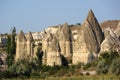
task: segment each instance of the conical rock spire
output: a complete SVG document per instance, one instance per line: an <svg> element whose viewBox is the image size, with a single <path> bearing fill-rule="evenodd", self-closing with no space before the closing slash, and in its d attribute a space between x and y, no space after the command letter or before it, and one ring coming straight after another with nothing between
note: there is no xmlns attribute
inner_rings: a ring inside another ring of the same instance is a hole
<svg viewBox="0 0 120 80"><path fill-rule="evenodd" d="M17 37L19 38L17 38L20 42L25 41L26 41L26 38L22 30L21 30L18 35Z"/></svg>
<svg viewBox="0 0 120 80"><path fill-rule="evenodd" d="M89 50L94 52L97 53L100 51L100 45L103 40L103 34L99 24L92 10L90 10L86 19L83 24L84 30L84 35L85 43L86 43Z"/></svg>

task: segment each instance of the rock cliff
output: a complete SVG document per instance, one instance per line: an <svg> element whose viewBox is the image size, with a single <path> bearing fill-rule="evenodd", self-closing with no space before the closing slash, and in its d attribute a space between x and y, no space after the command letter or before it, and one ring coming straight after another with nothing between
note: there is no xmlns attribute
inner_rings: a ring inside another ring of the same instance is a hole
<svg viewBox="0 0 120 80"><path fill-rule="evenodd" d="M43 53L44 51L43 56L43 64L51 66L58 65L62 65L61 55L60 51L61 52L59 45L59 43L56 37L55 35L54 37L54 35L50 33L50 34L47 35L43 42Z"/></svg>
<svg viewBox="0 0 120 80"><path fill-rule="evenodd" d="M72 53L72 45L71 32L69 25L66 23L61 26L62 25L60 25L56 33L56 34L58 38L59 44L60 44L61 54L65 56L66 57L71 57Z"/></svg>
<svg viewBox="0 0 120 80"><path fill-rule="evenodd" d="M78 49L74 49L73 56L73 64L76 64L80 62L86 63L90 60L87 59L90 59L89 56L91 54L94 56L92 57L97 57L98 52L99 54L100 49L100 45L104 38L102 31L96 18L92 10L90 10L87 17L82 26L81 30L79 34L80 34L76 42L75 41L75 46L73 47Z"/></svg>
<svg viewBox="0 0 120 80"><path fill-rule="evenodd" d="M120 48L120 41L117 37L115 33L109 28L105 30L105 38L101 45L101 51L99 52L109 51L114 50L118 51Z"/></svg>
<svg viewBox="0 0 120 80"><path fill-rule="evenodd" d="M73 61L72 62L72 64L85 63L89 63L96 60L100 52L114 50L120 51L120 21L117 27L113 30L112 30L108 28L103 28L103 31L101 28L92 10L90 10L87 17L86 18L82 25L81 24L73 25L68 25L66 22L65 24L56 26L50 27L41 32L30 33L24 34L23 31L19 31L21 32L17 35L16 41L17 45L16 50L16 55L15 57L16 61L20 59L27 58L35 58L38 47L37 45L40 43L42 43L42 48L43 54L42 61L43 65L47 65L51 66L58 65L62 65L63 63L62 57L63 57L67 60ZM117 24L115 21L115 25Z"/></svg>

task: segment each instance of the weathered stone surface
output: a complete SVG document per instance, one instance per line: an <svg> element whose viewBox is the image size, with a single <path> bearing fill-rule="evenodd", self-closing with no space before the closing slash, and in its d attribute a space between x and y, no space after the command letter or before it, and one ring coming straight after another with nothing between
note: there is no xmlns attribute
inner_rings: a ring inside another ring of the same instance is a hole
<svg viewBox="0 0 120 80"><path fill-rule="evenodd" d="M100 50L100 45L103 40L103 36L102 31L96 18L94 15L95 14L91 11L93 10L90 10L86 19L83 24L79 34L78 38L75 42L73 48L74 48L73 55L73 64L76 64L80 62L87 63L89 60L91 56L95 59L96 56L97 58L97 54L94 53L98 53ZM93 61L93 59L90 60ZM93 55L90 55L91 54Z"/></svg>
<svg viewBox="0 0 120 80"><path fill-rule="evenodd" d="M17 39L19 42L23 42L27 40L22 30L18 33Z"/></svg>
<svg viewBox="0 0 120 80"><path fill-rule="evenodd" d="M73 42L73 53L72 62L73 64L77 64L81 62L82 63L87 63L88 59L89 51L87 48L87 46L85 42L85 41L84 37L85 39L84 34L83 27L82 27L79 33L79 35L76 40L76 41Z"/></svg>
<svg viewBox="0 0 120 80"><path fill-rule="evenodd" d="M57 38L52 34L48 34L48 36L46 36L46 37L43 41L43 53L44 51L43 56L43 64L45 64L51 66L58 65L62 65L62 62L60 52L61 51L59 45Z"/></svg>
<svg viewBox="0 0 120 80"><path fill-rule="evenodd" d="M86 19L84 23L83 22L84 32L85 42L87 45L88 50L94 52L94 53L98 53L100 50L100 45L103 40L103 34L98 22L95 16L94 17L94 12L93 14L92 10L90 10Z"/></svg>
<svg viewBox="0 0 120 80"><path fill-rule="evenodd" d="M115 33L119 40L120 40L120 21L117 26L117 30L116 28Z"/></svg>
<svg viewBox="0 0 120 80"><path fill-rule="evenodd" d="M30 32L26 35L27 41L33 41L33 37L31 32Z"/></svg>
<svg viewBox="0 0 120 80"><path fill-rule="evenodd" d="M65 56L66 57L71 57L72 53L72 44L71 35L71 31L69 26L66 22L63 26L60 25L57 32L56 33L59 41L61 52L61 54Z"/></svg>
<svg viewBox="0 0 120 80"><path fill-rule="evenodd" d="M104 36L103 33L97 20L92 10L90 10L87 17L82 25L69 25L66 23L62 25L50 27L41 32L29 33L25 35L22 31L17 35L16 41L17 45L16 50L16 54L15 58L16 60L26 58L31 58L36 57L36 53L38 48L38 43L42 43L43 56L42 59L43 65L48 65L52 66L57 65L62 65L61 55L62 56L64 56L67 60L72 58L72 63L75 64L82 62L83 63L88 63L94 61L97 57L97 56L100 51L119 50L120 50L120 22L117 27L117 28L113 33L113 31L109 29L104 31ZM105 35L105 40L104 37ZM35 45L37 46L32 46ZM116 25L116 22L115 23ZM104 41L103 40L104 38Z"/></svg>
<svg viewBox="0 0 120 80"><path fill-rule="evenodd" d="M120 48L120 42L116 35L112 30L108 28L108 29L105 30L105 35L106 33L105 38L101 45L101 51L99 52L109 51L113 50L117 50L117 52Z"/></svg>
<svg viewBox="0 0 120 80"><path fill-rule="evenodd" d="M24 31L19 31L21 32L17 35L17 39L16 44L17 42L16 49L16 54L15 59L16 61L20 59L28 58L32 58L32 57L34 53L32 52L34 52L33 49L33 38L31 32L29 33L25 36L23 32Z"/></svg>

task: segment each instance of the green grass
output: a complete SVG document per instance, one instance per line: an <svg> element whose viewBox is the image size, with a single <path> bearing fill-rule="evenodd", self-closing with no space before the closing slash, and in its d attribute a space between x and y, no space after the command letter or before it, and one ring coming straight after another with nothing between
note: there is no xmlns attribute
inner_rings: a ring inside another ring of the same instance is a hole
<svg viewBox="0 0 120 80"><path fill-rule="evenodd" d="M67 76L59 77L54 77L52 76L45 78L40 79L39 77L35 78L17 78L5 79L6 80L120 80L120 76L106 75L95 75L93 76L77 76L65 77ZM4 79L3 79L3 80L4 80Z"/></svg>

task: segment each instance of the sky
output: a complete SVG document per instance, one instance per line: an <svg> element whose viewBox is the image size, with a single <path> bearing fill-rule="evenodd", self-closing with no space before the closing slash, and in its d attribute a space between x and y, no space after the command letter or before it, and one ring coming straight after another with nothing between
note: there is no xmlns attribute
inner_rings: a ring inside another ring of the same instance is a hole
<svg viewBox="0 0 120 80"><path fill-rule="evenodd" d="M56 25L63 24L66 22L69 24L83 23L87 15L89 10L92 9L95 15L99 22L102 22L108 20L120 20L120 0L0 0L0 33L9 33L11 29L11 27L16 27L18 33L21 29L22 30L26 33L30 32L28 31L35 32L39 32L45 29L50 26L54 26Z"/></svg>

